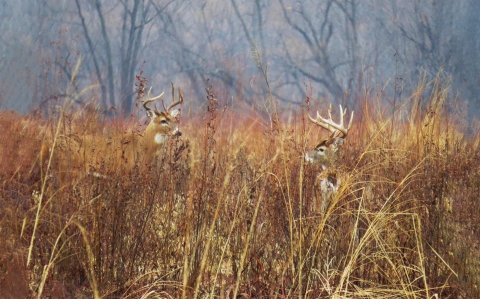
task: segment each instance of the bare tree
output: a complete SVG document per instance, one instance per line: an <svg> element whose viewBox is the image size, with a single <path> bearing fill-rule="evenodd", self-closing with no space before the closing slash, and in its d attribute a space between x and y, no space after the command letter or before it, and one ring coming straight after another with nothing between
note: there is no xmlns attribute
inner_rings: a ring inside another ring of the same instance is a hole
<svg viewBox="0 0 480 299"><path fill-rule="evenodd" d="M135 72L139 67L139 55L144 44L143 36L146 26L154 20L172 1L161 3L144 0L138 0L130 1L118 0L105 11L102 0L86 0L90 21L87 21L82 6L82 0L75 0L78 17L80 21L84 37L86 41L97 79L101 87L103 101L106 106L120 106L127 114L131 111L133 104ZM120 20L120 26L113 25L107 19ZM120 81L116 80L117 74L119 69ZM96 27L101 27L98 32ZM120 7L120 12L116 7ZM120 57L117 61L115 57ZM121 28L118 32L117 28Z"/></svg>
<svg viewBox="0 0 480 299"><path fill-rule="evenodd" d="M480 19L478 15L479 3L475 1L460 1L454 2L445 0L435 1L422 1L418 0L402 1L394 0L387 3L382 3L383 7L382 12L390 16L390 20L382 23L383 28L392 35L396 37L393 42L397 56L406 71L406 77L410 79L413 84L420 74L420 69L426 71L430 79L436 76L441 72L444 76L452 75L453 92L461 95L466 99L470 99L472 105L476 100L473 94L479 90L478 83L480 68L471 61L477 61L479 57L478 53L479 48L478 41L480 37Z"/></svg>
<svg viewBox="0 0 480 299"><path fill-rule="evenodd" d="M285 67L298 79L298 74L320 84L333 96L338 99L343 99L345 90L353 87L353 83L357 70L357 49L358 39L356 31L356 1L341 1L331 0L313 3L298 3L288 6L284 0L279 0L285 19L293 34L281 34L284 44L285 58ZM299 90L304 90L296 78L294 81ZM344 24L337 22L338 16L343 16ZM347 68L346 72L340 73L341 68ZM341 78L345 78L348 83L344 84ZM341 37L345 38L342 43Z"/></svg>
<svg viewBox="0 0 480 299"><path fill-rule="evenodd" d="M244 93L251 94L250 90L243 88L246 84L245 76L250 70L241 70L244 66L241 61L233 58L242 49L250 54L251 48L248 41L243 37L241 26L234 18L227 16L233 16L232 7L226 2L211 4L207 2L203 3L177 2L169 8L169 12L161 15L157 19L157 27L162 29L157 32L158 36L157 40L170 45L163 52L169 67L177 69L177 75L187 79L197 94L203 94L207 78L218 88L228 92L221 97L225 98ZM185 34L185 28L195 28L195 34ZM249 96L243 97L249 102Z"/></svg>
<svg viewBox="0 0 480 299"><path fill-rule="evenodd" d="M73 1L43 0L32 3L25 0L0 0L1 9L0 66L2 94L7 107L13 105L9 98L40 99L36 103L63 96L76 59L82 57L82 64L75 83L79 89L98 83L102 102L105 109L113 105L128 113L133 106L135 74L142 65L148 79L156 86L168 86L171 81L180 80L197 94L203 94L207 78L219 89L224 90L223 98L234 96L252 102L265 95L265 90L259 80L258 55L252 58L252 50L258 50L262 66L268 66L268 79L275 97L284 102L299 102L307 94L308 84L319 95L329 95L350 106L361 89L375 83L384 84L393 78L402 78L402 88L414 88L421 70L425 70L433 77L441 70L447 75L452 75L453 88L452 92L474 102L480 90L478 76L480 69L474 62L479 60L480 40L479 2L472 0L447 1L395 0L308 0L300 2L289 0L248 1L244 0L217 1L169 0L77 0ZM17 88L18 82L28 82L28 88ZM372 75L364 83L366 69ZM12 73L21 75L17 78L11 77Z"/></svg>

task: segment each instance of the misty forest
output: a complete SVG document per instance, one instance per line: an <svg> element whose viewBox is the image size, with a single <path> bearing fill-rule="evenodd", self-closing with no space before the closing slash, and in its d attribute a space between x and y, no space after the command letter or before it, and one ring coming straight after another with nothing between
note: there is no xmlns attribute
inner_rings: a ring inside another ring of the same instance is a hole
<svg viewBox="0 0 480 299"><path fill-rule="evenodd" d="M472 0L107 0L0 0L0 298L480 298L480 1Z"/></svg>

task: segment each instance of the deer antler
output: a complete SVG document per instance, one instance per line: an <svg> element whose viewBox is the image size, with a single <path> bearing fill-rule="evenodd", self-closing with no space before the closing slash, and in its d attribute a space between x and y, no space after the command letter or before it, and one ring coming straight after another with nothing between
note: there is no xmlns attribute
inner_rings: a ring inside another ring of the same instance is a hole
<svg viewBox="0 0 480 299"><path fill-rule="evenodd" d="M344 123L344 118L348 109L343 110L342 106L340 104L340 115L341 117L339 125L332 120L331 111L331 104L328 110L328 119L324 118L320 115L317 110L317 118L313 119L309 114L309 119L314 123L331 132L332 133L330 138L340 138L345 139L349 130L350 130L352 123L353 116L354 112L352 111L348 126L349 127L345 128ZM339 134L344 134L340 137Z"/></svg>
<svg viewBox="0 0 480 299"><path fill-rule="evenodd" d="M183 94L181 93L180 88L178 88L179 96L179 100L174 102L171 104L170 104L166 109L164 105L164 107L165 111L169 111L172 108L182 103L183 103L184 97L183 99ZM172 84L172 100L175 100L175 91L173 83Z"/></svg>
<svg viewBox="0 0 480 299"><path fill-rule="evenodd" d="M147 94L147 99L143 101L141 101L144 108L148 111L153 109L150 108L146 106L148 103L156 101L158 99L163 96L164 92L162 92L159 96L152 98L150 98L150 93L152 88L151 86ZM159 112L156 109L154 110L157 112Z"/></svg>

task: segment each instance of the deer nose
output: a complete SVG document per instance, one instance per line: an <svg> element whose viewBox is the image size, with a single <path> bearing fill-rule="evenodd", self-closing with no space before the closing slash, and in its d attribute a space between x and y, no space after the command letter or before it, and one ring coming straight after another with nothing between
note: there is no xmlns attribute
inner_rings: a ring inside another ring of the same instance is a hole
<svg viewBox="0 0 480 299"><path fill-rule="evenodd" d="M313 163L314 162L314 158L312 157L310 152L307 152L305 155L305 161L309 163Z"/></svg>
<svg viewBox="0 0 480 299"><path fill-rule="evenodd" d="M182 134L182 133L177 127L172 133L173 136L181 136Z"/></svg>
<svg viewBox="0 0 480 299"><path fill-rule="evenodd" d="M181 136L182 134L182 133L179 129L178 127L175 127L170 133L171 136Z"/></svg>

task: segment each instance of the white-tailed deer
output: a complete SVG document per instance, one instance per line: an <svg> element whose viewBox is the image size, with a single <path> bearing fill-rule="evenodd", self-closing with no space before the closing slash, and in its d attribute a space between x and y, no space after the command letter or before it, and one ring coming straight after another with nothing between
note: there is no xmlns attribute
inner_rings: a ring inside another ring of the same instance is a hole
<svg viewBox="0 0 480 299"><path fill-rule="evenodd" d="M331 132L330 137L322 141L316 146L314 150L307 152L305 156L306 161L313 164L318 164L322 166L323 170L316 178L314 190L314 200L313 204L315 209L317 209L318 200L321 199L321 213L324 214L327 207L338 190L341 183L341 175L335 166L337 158L337 154L339 149L343 144L352 124L353 110L347 128L344 124L344 120L347 110L344 110L340 104L340 123L336 123L332 120L331 111L331 104L328 111L328 119L321 116L317 110L317 115L316 120L309 115L309 119L315 124Z"/></svg>
<svg viewBox="0 0 480 299"><path fill-rule="evenodd" d="M53 154L53 165L59 172L61 178L70 173L78 172L104 175L114 171L128 171L136 165L150 165L161 152L163 146L169 136L180 136L181 132L177 125L177 119L180 113L180 109L171 110L183 102L183 94L179 91L179 98L176 102L173 97L172 102L167 108L161 101L165 111L159 111L155 108L149 108L147 104L154 102L163 96L163 93L156 97L150 98L150 89L147 95L147 99L141 101L150 122L143 133L108 134L84 135L73 134L58 136ZM41 156L42 165L47 161L52 149L52 142L43 142ZM174 88L172 84L172 96L174 97Z"/></svg>

